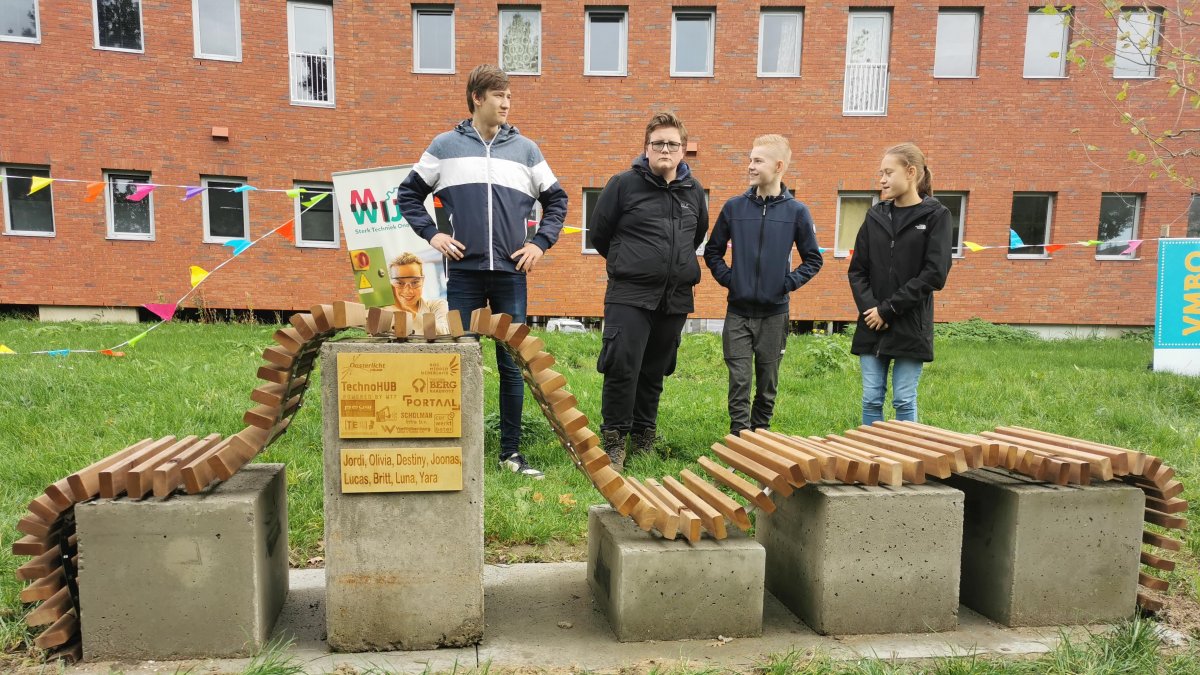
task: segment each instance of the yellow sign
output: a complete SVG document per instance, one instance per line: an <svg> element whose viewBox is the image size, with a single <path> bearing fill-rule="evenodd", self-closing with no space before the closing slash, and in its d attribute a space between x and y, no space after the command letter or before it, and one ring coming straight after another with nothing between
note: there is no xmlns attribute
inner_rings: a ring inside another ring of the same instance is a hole
<svg viewBox="0 0 1200 675"><path fill-rule="evenodd" d="M356 353L339 353L337 357L339 432L341 438L456 438L461 436L461 364L459 355L454 353L396 354Z"/></svg>
<svg viewBox="0 0 1200 675"><path fill-rule="evenodd" d="M462 491L462 447L425 448L401 448L341 449L341 493L351 493Z"/></svg>

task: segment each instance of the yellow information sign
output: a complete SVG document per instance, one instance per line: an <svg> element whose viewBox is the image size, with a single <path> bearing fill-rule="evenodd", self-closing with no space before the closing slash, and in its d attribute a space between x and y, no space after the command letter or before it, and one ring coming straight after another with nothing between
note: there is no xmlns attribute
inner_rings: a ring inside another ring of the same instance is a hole
<svg viewBox="0 0 1200 675"><path fill-rule="evenodd" d="M424 448L382 448L358 449L342 448L340 460L341 472L341 493L351 493L458 491L463 490L462 475L462 447Z"/></svg>
<svg viewBox="0 0 1200 675"><path fill-rule="evenodd" d="M461 364L459 355L452 353L420 353L398 354L362 353L338 353L337 357L339 432L340 438L456 438L461 436Z"/></svg>

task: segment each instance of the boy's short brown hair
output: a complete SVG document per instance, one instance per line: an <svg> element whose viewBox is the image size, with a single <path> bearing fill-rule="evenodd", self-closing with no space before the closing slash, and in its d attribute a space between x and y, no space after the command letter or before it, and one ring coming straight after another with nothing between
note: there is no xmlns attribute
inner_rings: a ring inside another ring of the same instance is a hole
<svg viewBox="0 0 1200 675"><path fill-rule="evenodd" d="M484 98L489 91L497 90L502 91L510 88L509 77L504 71L495 65L483 64L473 68L468 78L466 88L466 95L468 110L473 114L475 110L474 97Z"/></svg>
<svg viewBox="0 0 1200 675"><path fill-rule="evenodd" d="M659 128L668 127L672 127L677 129L681 137L681 141L686 149L688 136L686 129L682 121L673 113L664 111L654 114L648 123L645 130L645 135L643 147L649 144L651 132Z"/></svg>

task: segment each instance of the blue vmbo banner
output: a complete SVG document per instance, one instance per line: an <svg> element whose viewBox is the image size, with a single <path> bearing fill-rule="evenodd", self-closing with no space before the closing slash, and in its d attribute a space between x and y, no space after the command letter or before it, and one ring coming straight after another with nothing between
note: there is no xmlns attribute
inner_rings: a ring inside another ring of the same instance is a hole
<svg viewBox="0 0 1200 675"><path fill-rule="evenodd" d="M1189 375L1200 375L1200 238L1184 239L1163 239L1159 241L1159 262L1154 345L1154 369Z"/></svg>

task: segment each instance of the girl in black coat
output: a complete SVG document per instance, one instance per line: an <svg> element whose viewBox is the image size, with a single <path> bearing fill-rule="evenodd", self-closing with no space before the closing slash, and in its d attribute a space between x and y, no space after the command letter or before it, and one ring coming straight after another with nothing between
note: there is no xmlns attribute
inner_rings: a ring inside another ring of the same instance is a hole
<svg viewBox="0 0 1200 675"><path fill-rule="evenodd" d="M878 172L882 202L872 207L858 233L848 271L849 282L860 314L851 351L860 358L863 385L862 418L864 425L881 420L889 366L892 372L893 406L898 420L917 420L917 385L924 363L933 360L933 293L943 288L951 265L953 223L949 210L931 196L931 173L919 148L909 142L887 149Z"/></svg>

